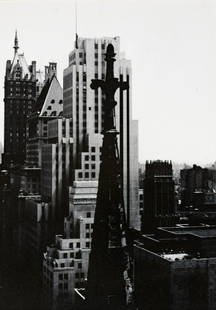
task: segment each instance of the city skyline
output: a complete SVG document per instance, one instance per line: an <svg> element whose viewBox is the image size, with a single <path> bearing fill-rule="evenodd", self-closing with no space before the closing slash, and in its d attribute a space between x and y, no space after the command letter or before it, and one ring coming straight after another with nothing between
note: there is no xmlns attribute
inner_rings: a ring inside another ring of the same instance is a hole
<svg viewBox="0 0 216 310"><path fill-rule="evenodd" d="M150 3L146 1L110 1L78 0L78 36L84 37L121 36L121 50L126 52L126 58L132 60L132 94L133 118L139 120L139 161L143 162L148 159L170 159L174 161L203 164L215 161L216 157L216 146L214 146L214 117L216 113L214 88L216 63L214 57L216 46L216 37L214 33L215 23L216 7L212 1L167 1L161 4L155 0ZM75 37L75 1L69 1L14 1L0 1L1 28L2 56L0 60L0 99L2 103L0 107L1 122L0 141L3 142L3 89L6 59L13 59L13 44L15 29L18 30L20 53L24 52L28 63L32 60L37 60L37 67L42 69L47 62L56 61L58 65L58 78L62 86L63 70L67 64L69 51L73 48Z"/></svg>

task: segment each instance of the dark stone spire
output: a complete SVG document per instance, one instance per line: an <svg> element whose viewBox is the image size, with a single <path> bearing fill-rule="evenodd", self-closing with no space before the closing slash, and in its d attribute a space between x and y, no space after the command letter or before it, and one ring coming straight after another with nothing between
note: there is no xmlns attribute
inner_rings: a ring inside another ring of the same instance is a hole
<svg viewBox="0 0 216 310"><path fill-rule="evenodd" d="M114 97L116 91L119 87L123 90L129 87L128 83L124 82L119 82L117 78L114 78L113 69L113 65L115 61L115 55L113 46L110 43L107 48L106 56L107 68L106 77L105 81L101 80L92 80L91 88L94 89L101 87L106 96L105 106L104 127L104 135L102 149L102 160L100 170L97 199L95 214L93 236L89 264L89 269L87 291L87 305L89 310L106 310L110 309L115 310L125 309L126 303L126 277L127 261L128 257L125 251L126 247L125 230L126 232L125 215L121 182L121 177L120 160L117 142L117 138L118 132L116 131L114 119L114 108L117 103Z"/></svg>

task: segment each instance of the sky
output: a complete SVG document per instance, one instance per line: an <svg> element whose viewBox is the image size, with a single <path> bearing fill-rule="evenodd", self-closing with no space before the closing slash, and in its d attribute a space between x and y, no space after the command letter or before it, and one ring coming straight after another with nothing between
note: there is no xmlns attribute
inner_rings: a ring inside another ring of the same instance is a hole
<svg viewBox="0 0 216 310"><path fill-rule="evenodd" d="M77 0L78 14L77 30L80 37L120 36L121 43L121 49L132 62L132 103L133 119L139 119L139 162L152 159L171 160L178 162L196 163L202 165L216 161L216 143L215 139L216 125L216 1L204 0ZM4 77L6 60L13 58L14 33L17 28L20 48L18 52L23 52L29 64L33 60L37 60L37 67L42 69L49 62L54 61L58 63L58 79L62 85L63 70L68 64L68 54L74 48L75 28L75 2L71 0L0 0L0 141L3 141L3 130L4 108L3 98L4 92Z"/></svg>

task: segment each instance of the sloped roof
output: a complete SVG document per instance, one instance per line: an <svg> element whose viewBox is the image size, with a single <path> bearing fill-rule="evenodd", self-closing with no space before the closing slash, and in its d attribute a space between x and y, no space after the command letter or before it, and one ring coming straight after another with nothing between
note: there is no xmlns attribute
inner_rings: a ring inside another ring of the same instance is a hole
<svg viewBox="0 0 216 310"><path fill-rule="evenodd" d="M21 54L15 53L13 61L11 66L10 73L11 75L15 70L16 72L17 67L23 68L22 69L22 76L20 77L24 78L27 74L30 79L31 74L29 70L29 68L26 60L24 54Z"/></svg>
<svg viewBox="0 0 216 310"><path fill-rule="evenodd" d="M38 111L40 117L46 116L47 117L55 117L60 115L63 110L63 91L61 86L57 79L56 75L54 74L51 79L48 79L43 88L40 94L36 103L36 111Z"/></svg>

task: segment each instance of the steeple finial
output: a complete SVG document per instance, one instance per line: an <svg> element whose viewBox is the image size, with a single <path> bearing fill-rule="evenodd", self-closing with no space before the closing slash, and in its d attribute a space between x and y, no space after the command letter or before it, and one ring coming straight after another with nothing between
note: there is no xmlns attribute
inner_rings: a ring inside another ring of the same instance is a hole
<svg viewBox="0 0 216 310"><path fill-rule="evenodd" d="M14 46L15 53L16 55L18 48L19 50L18 42L17 29L15 33Z"/></svg>

